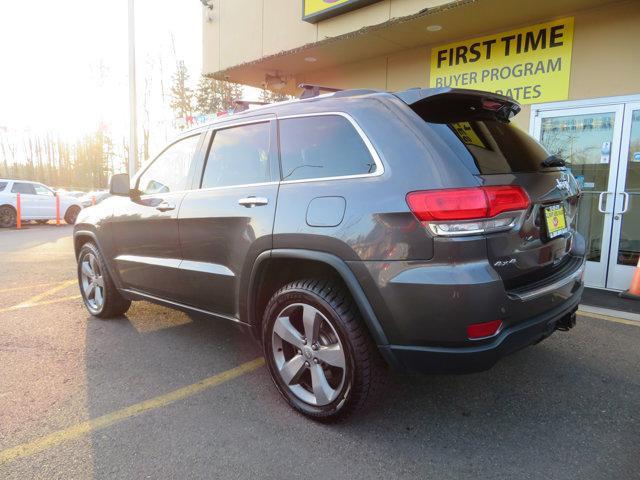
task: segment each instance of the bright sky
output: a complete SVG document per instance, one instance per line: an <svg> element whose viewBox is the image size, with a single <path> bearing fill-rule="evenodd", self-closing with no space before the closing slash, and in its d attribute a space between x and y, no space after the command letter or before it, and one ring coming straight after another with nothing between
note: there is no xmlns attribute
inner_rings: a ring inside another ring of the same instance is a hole
<svg viewBox="0 0 640 480"><path fill-rule="evenodd" d="M70 138L95 130L101 122L107 125L115 141L119 142L128 133L128 49L126 0L28 0L1 0L0 5L0 126L11 130L56 131ZM197 0L136 0L136 39L138 100L140 121L144 118L145 90L153 123L168 115L168 97L171 75L175 69L176 58L184 60L195 83L201 68L201 3Z"/></svg>

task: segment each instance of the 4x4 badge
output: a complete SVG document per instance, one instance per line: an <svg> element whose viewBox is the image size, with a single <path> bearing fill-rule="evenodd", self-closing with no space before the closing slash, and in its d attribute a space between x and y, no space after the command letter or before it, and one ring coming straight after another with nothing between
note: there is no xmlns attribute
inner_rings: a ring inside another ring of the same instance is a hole
<svg viewBox="0 0 640 480"><path fill-rule="evenodd" d="M496 267L502 267L514 264L516 263L516 259L514 258L512 258L508 260L500 260L495 262L494 265Z"/></svg>

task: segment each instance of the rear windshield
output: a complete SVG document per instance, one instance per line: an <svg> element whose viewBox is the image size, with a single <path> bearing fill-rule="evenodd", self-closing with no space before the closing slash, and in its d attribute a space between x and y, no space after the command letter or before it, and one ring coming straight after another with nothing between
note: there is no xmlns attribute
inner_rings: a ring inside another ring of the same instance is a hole
<svg viewBox="0 0 640 480"><path fill-rule="evenodd" d="M519 109L500 98L488 97L484 98L476 93L459 93L439 95L410 102L411 109L424 120L425 124L430 127L434 133L446 143L474 174L500 174L538 171L549 155L543 147L526 133L508 122L508 118L512 117Z"/></svg>
<svg viewBox="0 0 640 480"><path fill-rule="evenodd" d="M532 172L540 170L541 163L550 156L545 149L531 137L514 125L496 120L471 120L446 123L427 122L435 131L462 160L471 171L478 174L495 174Z"/></svg>

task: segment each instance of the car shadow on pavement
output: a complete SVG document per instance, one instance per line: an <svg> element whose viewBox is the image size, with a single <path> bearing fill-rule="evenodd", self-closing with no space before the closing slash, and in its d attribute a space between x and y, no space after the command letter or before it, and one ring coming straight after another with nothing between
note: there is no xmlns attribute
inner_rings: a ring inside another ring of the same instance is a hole
<svg viewBox="0 0 640 480"><path fill-rule="evenodd" d="M556 334L542 343L509 356L485 373L456 376L385 375L363 410L338 424L326 425L306 419L289 408L272 385L266 367L156 411L151 411L91 435L95 478L147 475L158 478L209 478L214 468L219 478L297 478L321 462L327 478L419 477L448 478L590 478L595 477L630 478L639 461L628 454L639 447L637 400L640 396L640 384L601 358L611 343L621 342L617 335L607 332L599 345L586 347L590 330L581 324L571 335ZM231 323L190 315L188 323L147 333L138 333L129 317L104 321L89 317L87 325L86 368L89 417L93 418L193 383L262 355L259 348ZM178 314L152 304L144 304L145 315ZM295 460L281 458L282 452L296 451Z"/></svg>

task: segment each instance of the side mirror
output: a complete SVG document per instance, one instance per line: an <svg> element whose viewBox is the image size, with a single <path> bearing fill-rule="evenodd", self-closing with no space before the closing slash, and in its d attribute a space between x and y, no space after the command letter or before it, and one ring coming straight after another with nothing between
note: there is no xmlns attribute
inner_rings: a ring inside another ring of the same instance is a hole
<svg viewBox="0 0 640 480"><path fill-rule="evenodd" d="M130 197L130 176L126 173L122 173L120 174L115 174L111 177L110 182L110 194L117 196L123 196Z"/></svg>

